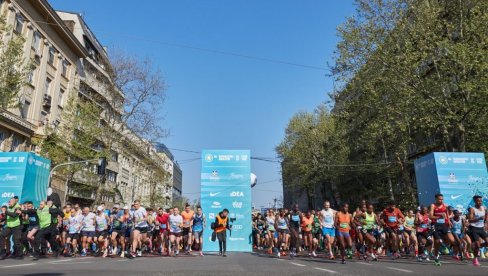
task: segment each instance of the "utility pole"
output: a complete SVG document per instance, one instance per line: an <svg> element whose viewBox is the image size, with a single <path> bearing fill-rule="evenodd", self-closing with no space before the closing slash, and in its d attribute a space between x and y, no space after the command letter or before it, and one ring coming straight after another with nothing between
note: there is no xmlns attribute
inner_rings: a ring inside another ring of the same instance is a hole
<svg viewBox="0 0 488 276"><path fill-rule="evenodd" d="M272 200L274 200L274 207L276 213L277 211L277 203L278 199L276 197Z"/></svg>

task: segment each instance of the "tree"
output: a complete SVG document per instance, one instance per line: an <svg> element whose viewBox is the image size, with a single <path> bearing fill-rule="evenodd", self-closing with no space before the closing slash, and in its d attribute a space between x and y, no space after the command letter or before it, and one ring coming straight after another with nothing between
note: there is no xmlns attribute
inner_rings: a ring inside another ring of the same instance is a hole
<svg viewBox="0 0 488 276"><path fill-rule="evenodd" d="M0 16L0 110L4 110L6 109L20 106L22 97L21 90L27 82L27 76L30 68L30 64L24 57L24 47L25 39L21 36L15 35L12 31L12 27L7 24L4 16ZM5 39L6 36L11 36Z"/></svg>

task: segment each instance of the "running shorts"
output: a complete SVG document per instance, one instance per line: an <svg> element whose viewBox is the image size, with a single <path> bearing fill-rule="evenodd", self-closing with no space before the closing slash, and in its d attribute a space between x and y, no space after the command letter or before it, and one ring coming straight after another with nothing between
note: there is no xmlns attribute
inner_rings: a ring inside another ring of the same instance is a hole
<svg viewBox="0 0 488 276"><path fill-rule="evenodd" d="M434 227L433 235L436 240L442 239L446 237L451 232L447 225L445 224L435 224Z"/></svg>
<svg viewBox="0 0 488 276"><path fill-rule="evenodd" d="M146 227L135 227L134 231L135 230L136 230L140 232L142 234L147 233L148 231L148 227L144 226Z"/></svg>
<svg viewBox="0 0 488 276"><path fill-rule="evenodd" d="M481 238L485 241L488 236L486 232L483 227L479 227L469 226L468 230L468 234L472 240L472 242L474 242L478 241L479 238Z"/></svg>
<svg viewBox="0 0 488 276"><path fill-rule="evenodd" d="M81 231L81 236L84 237L91 237L91 238L95 237L95 231Z"/></svg>
<svg viewBox="0 0 488 276"><path fill-rule="evenodd" d="M314 239L320 240L322 235L321 231L316 231L316 232L312 234Z"/></svg>
<svg viewBox="0 0 488 276"><path fill-rule="evenodd" d="M72 240L79 240L80 234L78 233L68 233L67 239L68 238L70 238Z"/></svg>
<svg viewBox="0 0 488 276"><path fill-rule="evenodd" d="M331 237L335 237L335 228L328 228L324 227L323 229L322 227L322 235L324 236L329 235Z"/></svg>
<svg viewBox="0 0 488 276"><path fill-rule="evenodd" d="M337 230L336 233L336 234L338 237L342 237L346 238L350 237L350 233L348 232L342 232Z"/></svg>
<svg viewBox="0 0 488 276"><path fill-rule="evenodd" d="M201 231L193 231L193 235L195 239L195 240L199 240L200 237L203 237L203 230Z"/></svg>
<svg viewBox="0 0 488 276"><path fill-rule="evenodd" d="M176 237L181 237L182 236L182 232L175 233L171 232L170 233L170 237L172 235Z"/></svg>
<svg viewBox="0 0 488 276"><path fill-rule="evenodd" d="M190 233L190 228L188 227L186 228L182 228L182 235L185 236L189 235Z"/></svg>
<svg viewBox="0 0 488 276"><path fill-rule="evenodd" d="M102 230L104 231L96 231L95 236L96 237L100 237L107 238L108 236L108 231L106 230Z"/></svg>
<svg viewBox="0 0 488 276"><path fill-rule="evenodd" d="M384 229L386 233L390 234L394 234L399 235L403 233L403 230L400 230L396 228L392 228L386 227Z"/></svg>
<svg viewBox="0 0 488 276"><path fill-rule="evenodd" d="M289 229L282 229L278 228L277 231L278 233L283 234L289 234Z"/></svg>

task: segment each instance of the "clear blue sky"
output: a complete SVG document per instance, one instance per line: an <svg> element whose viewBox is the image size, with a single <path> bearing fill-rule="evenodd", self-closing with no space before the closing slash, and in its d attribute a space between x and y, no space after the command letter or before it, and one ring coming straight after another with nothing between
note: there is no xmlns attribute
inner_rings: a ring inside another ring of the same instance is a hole
<svg viewBox="0 0 488 276"><path fill-rule="evenodd" d="M82 13L89 26L103 44L110 48L116 48L143 58L148 56L163 71L168 87L167 91L168 97L165 108L166 120L160 123L171 130L171 136L163 141L170 148L195 150L208 149L250 149L255 157L277 157L274 149L283 137L285 128L292 115L299 111L310 111L327 99L327 93L332 90L332 80L326 76L326 71L224 55L168 45L180 44L318 67L326 67L327 62L331 62L332 54L337 42L336 28L346 17L353 14L352 0L238 0L234 1L187 0L169 1L87 0L81 1L49 0L55 9ZM256 207L267 206L274 196L281 197L282 192L280 167L276 164L253 160L252 170L263 184L258 184L253 192L253 201ZM191 199L199 198L200 180L200 160L182 164L183 174L183 193ZM200 156L195 154L173 151L177 160L186 160Z"/></svg>

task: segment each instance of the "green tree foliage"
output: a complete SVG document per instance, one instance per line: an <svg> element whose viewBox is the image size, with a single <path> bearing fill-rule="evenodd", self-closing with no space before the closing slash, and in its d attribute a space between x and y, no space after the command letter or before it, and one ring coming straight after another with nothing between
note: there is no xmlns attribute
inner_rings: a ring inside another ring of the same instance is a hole
<svg viewBox="0 0 488 276"><path fill-rule="evenodd" d="M19 106L21 103L21 89L25 84L29 66L24 57L24 45L25 41L23 37L13 34L11 26L7 25L5 17L0 15L0 110ZM7 40L6 36L10 36Z"/></svg>
<svg viewBox="0 0 488 276"><path fill-rule="evenodd" d="M486 135L487 131L486 123L487 115L485 111L488 99L488 1L466 0L356 0L357 12L338 28L339 38L332 73L338 88L332 95L335 105L330 115L341 128L340 138L348 147L346 164L379 164L375 166L363 165L354 170L342 168L337 170L342 175L336 183L342 200L352 200L359 197L382 201L393 199L405 206L415 205L416 196L412 164L414 158L431 151L487 151ZM303 182L304 190L316 184ZM285 164L283 168L284 175L291 173ZM318 167L313 160L308 160L309 166ZM292 155L283 155L284 161ZM288 131L284 140L289 139Z"/></svg>

